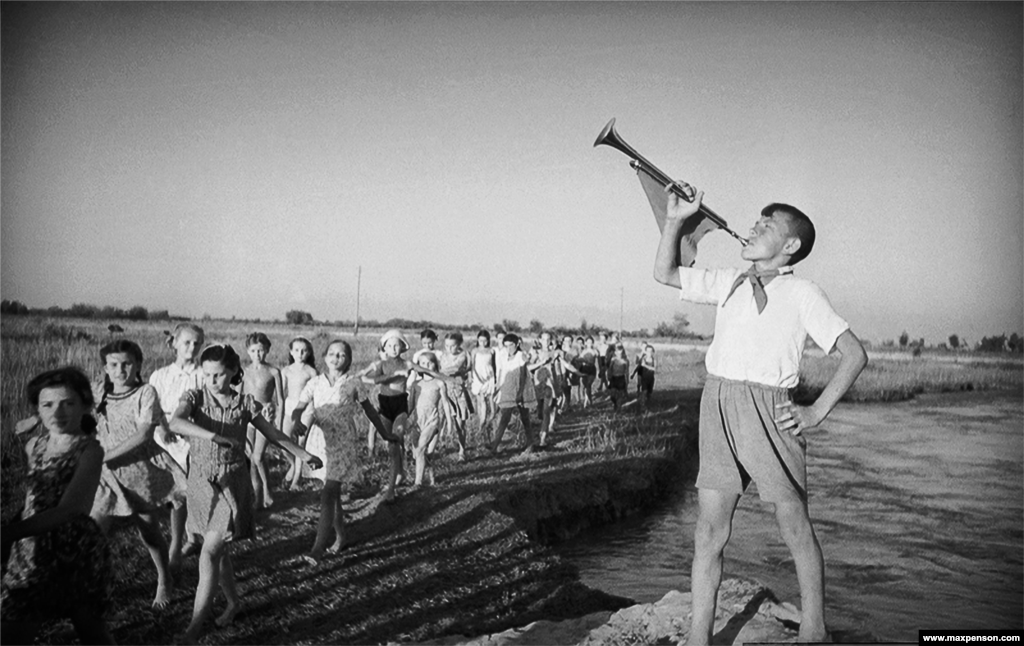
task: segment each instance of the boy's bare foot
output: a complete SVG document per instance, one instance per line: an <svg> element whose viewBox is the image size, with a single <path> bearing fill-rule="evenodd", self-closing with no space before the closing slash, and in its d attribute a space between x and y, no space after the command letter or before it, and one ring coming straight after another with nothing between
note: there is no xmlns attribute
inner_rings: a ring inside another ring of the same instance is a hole
<svg viewBox="0 0 1024 646"><path fill-rule="evenodd" d="M215 623L216 626L222 628L231 624L239 610L239 605L236 603L228 602L227 606L222 614L216 618Z"/></svg>
<svg viewBox="0 0 1024 646"><path fill-rule="evenodd" d="M197 553L200 551L200 547L198 543L191 541L187 541L183 546L181 552L181 557L187 557Z"/></svg>
<svg viewBox="0 0 1024 646"><path fill-rule="evenodd" d="M300 555L300 559L304 561L307 565L314 566L318 565L323 559L325 554L323 550L314 550L307 554Z"/></svg>
<svg viewBox="0 0 1024 646"><path fill-rule="evenodd" d="M340 540L342 541L337 541L326 550L326 553L330 555L336 555L340 553L345 549L346 545L345 540Z"/></svg>
<svg viewBox="0 0 1024 646"><path fill-rule="evenodd" d="M273 498L268 494L264 495L262 507L264 509L270 508L275 502Z"/></svg>

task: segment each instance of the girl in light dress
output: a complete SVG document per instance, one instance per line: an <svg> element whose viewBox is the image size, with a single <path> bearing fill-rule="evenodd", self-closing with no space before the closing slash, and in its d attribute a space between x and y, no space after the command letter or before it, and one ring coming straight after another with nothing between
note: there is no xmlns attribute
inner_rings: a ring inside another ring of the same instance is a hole
<svg viewBox="0 0 1024 646"><path fill-rule="evenodd" d="M160 446L164 447L187 474L189 446L188 441L169 430L169 421L182 395L189 390L202 387L202 372L197 360L205 338L203 328L190 323L178 323L167 338L167 343L175 352L175 362L150 374L149 383L156 390L161 408L160 424L154 432L154 439ZM168 564L172 573L180 570L182 558L198 550L197 544L185 532L187 513L187 504L184 498L175 502L171 512L169 555Z"/></svg>
<svg viewBox="0 0 1024 646"><path fill-rule="evenodd" d="M169 604L173 582L168 563L168 548L155 515L167 505L179 502L185 496L186 476L184 471L165 449L154 441L154 431L161 421L161 411L156 390L141 380L143 353L137 344L128 340L117 340L100 349L105 376L97 397L98 439L105 451L101 480L92 506L91 515L106 534L115 517L132 519L157 569L157 589L152 605L161 610Z"/></svg>
<svg viewBox="0 0 1024 646"><path fill-rule="evenodd" d="M242 392L251 394L258 403L262 404L274 427L280 430L283 426L284 397L281 374L279 369L265 362L271 347L271 342L265 333L255 332L248 335L246 339L246 350L251 362L249 366L244 372ZM272 506L274 502L271 493L264 458L267 441L264 435L258 433L255 427L250 426L247 435L247 447L250 453L251 471L251 478L256 497L257 509L263 509Z"/></svg>
<svg viewBox="0 0 1024 646"><path fill-rule="evenodd" d="M188 476L189 531L203 535L203 546L199 558L199 577L191 622L179 642L196 643L212 611L214 594L218 584L227 599L227 607L214 623L222 627L231 623L240 607L230 552L231 542L254 537L255 496L245 455L247 428L251 424L272 443L317 467L321 466L320 459L310 455L281 432L267 419L263 406L251 395L235 392L243 377L240 358L229 345L215 345L206 348L199 357L205 379L202 388L188 391L182 397L170 421L172 431L193 438Z"/></svg>
<svg viewBox="0 0 1024 646"><path fill-rule="evenodd" d="M359 376L348 373L352 362L352 349L344 340L335 340L328 345L324 352L325 372L308 380L291 413L293 428L301 432L304 427L303 414L307 407L311 408L311 419L323 432L327 446L326 475L321 495L321 513L315 542L309 554L303 557L311 564L319 562L327 553L336 554L345 547L344 515L341 499L342 488L358 481L361 475L361 467L358 461L359 432L353 417L361 411L370 421L374 429L390 442L397 442L398 438L388 432L368 398L368 389ZM328 546L333 529L334 541Z"/></svg>
<svg viewBox="0 0 1024 646"><path fill-rule="evenodd" d="M0 642L7 644L33 644L43 622L69 617L82 644L114 644L103 617L109 601L110 558L103 531L89 515L101 477L104 451L95 436L96 420L88 413L95 402L88 378L77 369L69 367L42 373L31 380L26 388L27 398L47 433L30 439L25 446L28 462L26 497L20 519L4 527L0 535L6 570L0 583Z"/></svg>
<svg viewBox="0 0 1024 646"><path fill-rule="evenodd" d="M410 424L415 425L418 431L414 452L415 462L415 474L414 487L423 486L426 475L427 484L434 485L433 469L427 465L428 448L437 436L445 423L451 424L455 415L449 384L444 380L425 375L413 383L410 389ZM433 352L426 351L419 354L418 365L423 369L436 372L441 368L438 358Z"/></svg>
<svg viewBox="0 0 1024 646"><path fill-rule="evenodd" d="M304 337L298 335L289 342L289 364L281 372L285 401L282 431L306 449L310 453L324 460L326 456L323 434L319 428L314 426L305 434L296 434L292 415L304 387L310 380L318 375L315 365L314 349L312 343ZM323 469L312 472L296 458L284 477L292 491L298 489L300 478L304 476L323 479L324 473ZM301 428L309 427L307 418Z"/></svg>
<svg viewBox="0 0 1024 646"><path fill-rule="evenodd" d="M495 406L494 402L496 369L494 348L490 347L490 333L486 330L482 329L478 331L476 347L472 350L472 376L471 391L475 398L482 440L485 443L489 442L489 426L495 415Z"/></svg>
<svg viewBox="0 0 1024 646"><path fill-rule="evenodd" d="M434 369L446 377L451 415L441 429L451 429L458 445L458 460L466 461L466 425L473 410L472 403L466 384L473 366L469 353L463 349L463 335L458 331L445 334L445 351L439 357L435 354L438 365Z"/></svg>

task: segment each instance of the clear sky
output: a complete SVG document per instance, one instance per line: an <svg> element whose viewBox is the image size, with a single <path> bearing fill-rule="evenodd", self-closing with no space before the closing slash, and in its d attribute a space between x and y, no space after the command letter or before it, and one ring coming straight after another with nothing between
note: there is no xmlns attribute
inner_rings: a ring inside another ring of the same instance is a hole
<svg viewBox="0 0 1024 646"><path fill-rule="evenodd" d="M764 204L792 202L815 220L819 242L797 272L819 283L861 337L879 341L907 332L935 344L955 332L975 343L981 336L1024 330L1024 170L1022 166L1022 3L94 3L14 5L2 4L2 273L2 295L35 307L78 303L169 309L173 314L280 318L293 308L330 320L354 317L357 268L362 266L362 316L381 320L397 317L455 323L540 320L548 325L587 322L618 327L622 293L625 328L651 327L683 311L698 332L712 330L713 309L685 304L651 278L658 230L625 154L591 144L612 116L622 137L665 171L706 191L705 202L744 235ZM741 265L738 242L718 231L702 241L697 266Z"/></svg>

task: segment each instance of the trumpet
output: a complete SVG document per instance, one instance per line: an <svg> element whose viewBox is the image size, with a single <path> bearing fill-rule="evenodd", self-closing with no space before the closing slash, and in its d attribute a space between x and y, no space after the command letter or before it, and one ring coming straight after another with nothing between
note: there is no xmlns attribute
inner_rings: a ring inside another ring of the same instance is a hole
<svg viewBox="0 0 1024 646"><path fill-rule="evenodd" d="M604 144L610 146L624 153L631 158L630 166L638 172L643 172L662 185L670 188L671 192L688 202L692 202L695 196L695 191L690 185L675 181L649 161L628 144L619 136L614 127L616 119L612 118L597 137L593 147ZM748 240L742 237L728 227L726 220L702 203L698 212L740 242L744 246L748 245Z"/></svg>

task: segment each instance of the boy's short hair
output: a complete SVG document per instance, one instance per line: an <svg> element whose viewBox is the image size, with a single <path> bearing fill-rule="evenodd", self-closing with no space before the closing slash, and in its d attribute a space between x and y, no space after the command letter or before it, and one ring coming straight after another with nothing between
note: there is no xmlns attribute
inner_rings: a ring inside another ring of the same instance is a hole
<svg viewBox="0 0 1024 646"><path fill-rule="evenodd" d="M509 333L504 336L503 343L513 343L519 345L521 341L520 337L513 333Z"/></svg>
<svg viewBox="0 0 1024 646"><path fill-rule="evenodd" d="M265 333L259 332L254 332L246 336L245 347L248 348L255 344L259 344L269 351L271 344L269 337Z"/></svg>
<svg viewBox="0 0 1024 646"><path fill-rule="evenodd" d="M457 345L462 345L464 339L462 334L458 331L454 331L446 334L446 340L449 339L455 341Z"/></svg>
<svg viewBox="0 0 1024 646"><path fill-rule="evenodd" d="M438 337L436 333L431 329L424 329L420 334L420 339L428 339L432 341L436 341Z"/></svg>
<svg viewBox="0 0 1024 646"><path fill-rule="evenodd" d="M793 266L808 256L813 248L816 234L814 226L808 216L798 209L790 205L782 203L772 203L761 210L761 215L767 217L773 217L775 213L780 212L788 216L790 235L800 240L800 248L791 256L788 265Z"/></svg>

